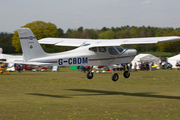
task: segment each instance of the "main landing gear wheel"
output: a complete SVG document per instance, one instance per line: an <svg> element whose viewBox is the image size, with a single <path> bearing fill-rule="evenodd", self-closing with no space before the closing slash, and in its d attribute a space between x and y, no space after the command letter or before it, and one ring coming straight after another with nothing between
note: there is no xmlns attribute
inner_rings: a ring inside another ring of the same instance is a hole
<svg viewBox="0 0 180 120"><path fill-rule="evenodd" d="M118 74L116 73L115 72L112 76L112 79L114 82L118 80L119 78Z"/></svg>
<svg viewBox="0 0 180 120"><path fill-rule="evenodd" d="M127 71L125 71L123 75L124 75L125 78L129 78L130 77L130 73Z"/></svg>
<svg viewBox="0 0 180 120"><path fill-rule="evenodd" d="M94 78L93 77L93 73L89 71L87 74L87 78L90 79Z"/></svg>

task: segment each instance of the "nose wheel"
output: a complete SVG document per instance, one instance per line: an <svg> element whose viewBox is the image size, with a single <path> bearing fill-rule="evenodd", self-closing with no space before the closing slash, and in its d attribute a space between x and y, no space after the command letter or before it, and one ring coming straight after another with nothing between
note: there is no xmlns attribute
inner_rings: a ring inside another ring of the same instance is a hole
<svg viewBox="0 0 180 120"><path fill-rule="evenodd" d="M93 77L93 73L89 71L87 74L87 78L90 79L94 78Z"/></svg>
<svg viewBox="0 0 180 120"><path fill-rule="evenodd" d="M93 65L90 70L89 72L88 70L88 73L86 75L88 79L92 79L93 77L93 71L92 73Z"/></svg>

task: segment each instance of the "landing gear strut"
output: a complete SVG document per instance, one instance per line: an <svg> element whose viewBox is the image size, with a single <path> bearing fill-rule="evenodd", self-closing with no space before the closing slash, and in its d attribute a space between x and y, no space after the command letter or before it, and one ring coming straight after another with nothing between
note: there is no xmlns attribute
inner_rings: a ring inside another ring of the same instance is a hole
<svg viewBox="0 0 180 120"><path fill-rule="evenodd" d="M129 78L130 76L130 70L128 65L126 64L124 67L124 71L123 75L125 78Z"/></svg>
<svg viewBox="0 0 180 120"><path fill-rule="evenodd" d="M119 79L119 75L116 73L114 73L112 66L108 66L111 70L112 73L112 77L111 77L114 82L115 82Z"/></svg>

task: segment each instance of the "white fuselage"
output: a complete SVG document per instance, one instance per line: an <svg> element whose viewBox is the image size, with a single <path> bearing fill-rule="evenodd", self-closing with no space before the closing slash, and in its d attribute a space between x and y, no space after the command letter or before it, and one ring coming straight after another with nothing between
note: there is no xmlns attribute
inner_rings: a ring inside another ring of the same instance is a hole
<svg viewBox="0 0 180 120"><path fill-rule="evenodd" d="M120 64L129 63L133 60L135 56L137 51L134 49L130 49L123 53L123 54L119 56L120 55L113 55L109 54L109 51L101 52L98 49L96 52L92 51L89 50L89 47L85 46L82 46L80 47L70 51L58 53L52 54L48 54L48 56L46 57L36 58L28 60L28 62L34 62L49 63L53 63L53 66L92 66L97 65L95 66L107 65ZM123 50L125 51L125 49Z"/></svg>

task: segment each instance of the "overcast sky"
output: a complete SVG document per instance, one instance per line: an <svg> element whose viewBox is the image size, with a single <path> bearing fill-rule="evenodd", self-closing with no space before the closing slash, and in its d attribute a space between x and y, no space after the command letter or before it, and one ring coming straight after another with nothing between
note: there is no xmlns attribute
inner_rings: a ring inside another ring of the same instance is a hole
<svg viewBox="0 0 180 120"><path fill-rule="evenodd" d="M68 28L75 29L79 28L81 25L85 28L101 29L103 27L109 27L107 28L115 27L119 27L127 25L134 26L141 26L146 25L144 26L165 27L172 27L176 28L180 27L180 0L0 0L0 32L4 31L8 32L12 32L28 23L39 20L41 21L54 23L58 28L62 28L65 33Z"/></svg>

